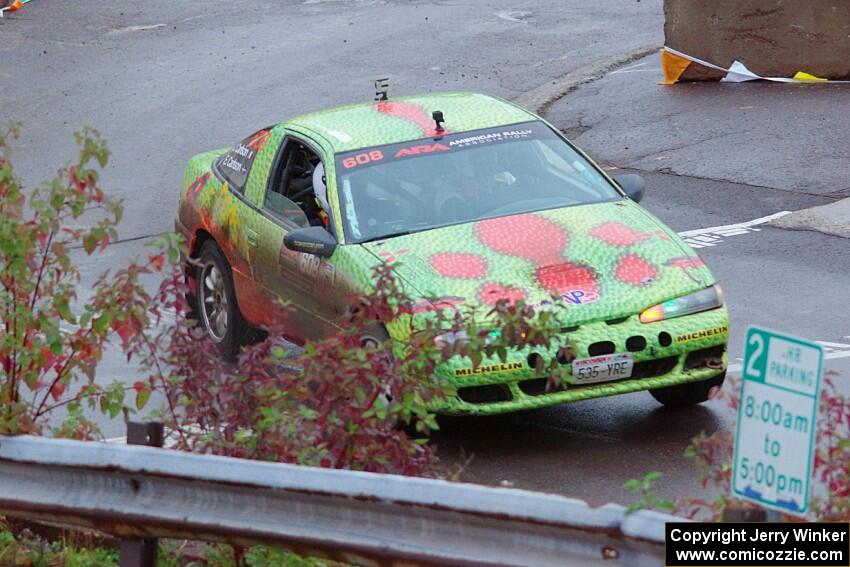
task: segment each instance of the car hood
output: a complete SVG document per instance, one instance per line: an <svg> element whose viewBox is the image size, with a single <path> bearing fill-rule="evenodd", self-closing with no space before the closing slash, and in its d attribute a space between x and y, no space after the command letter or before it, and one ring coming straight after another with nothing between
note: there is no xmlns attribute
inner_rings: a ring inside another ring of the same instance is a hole
<svg viewBox="0 0 850 567"><path fill-rule="evenodd" d="M531 304L546 305L554 296L567 307L562 317L573 323L624 317L641 311L650 306L706 287L714 283L712 275L692 249L674 232L635 203L625 200L507 216L439 228L363 244L376 257L392 265L395 273L414 297L417 310L425 311L457 305L471 306L483 313L499 299L515 300L522 299Z"/></svg>

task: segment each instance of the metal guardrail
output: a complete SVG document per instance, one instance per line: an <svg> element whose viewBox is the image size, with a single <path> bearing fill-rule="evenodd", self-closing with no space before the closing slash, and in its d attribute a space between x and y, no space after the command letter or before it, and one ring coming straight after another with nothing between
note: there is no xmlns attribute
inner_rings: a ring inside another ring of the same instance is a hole
<svg viewBox="0 0 850 567"><path fill-rule="evenodd" d="M92 528L123 538L162 537L235 543L280 545L301 553L362 565L469 565L590 566L601 565L656 566L663 563L664 522L682 519L644 510L627 516L623 507L611 504L591 509L585 502L556 495L419 478L324 469L186 453L149 447L27 437L0 437L0 514Z"/></svg>

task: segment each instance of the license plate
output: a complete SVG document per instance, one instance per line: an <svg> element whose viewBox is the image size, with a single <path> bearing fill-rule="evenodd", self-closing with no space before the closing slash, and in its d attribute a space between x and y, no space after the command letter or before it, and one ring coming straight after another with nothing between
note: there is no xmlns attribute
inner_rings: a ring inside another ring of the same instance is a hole
<svg viewBox="0 0 850 567"><path fill-rule="evenodd" d="M580 359L575 359L572 363L573 382L577 384L585 384L616 380L631 377L634 362L632 353L616 353L612 354Z"/></svg>

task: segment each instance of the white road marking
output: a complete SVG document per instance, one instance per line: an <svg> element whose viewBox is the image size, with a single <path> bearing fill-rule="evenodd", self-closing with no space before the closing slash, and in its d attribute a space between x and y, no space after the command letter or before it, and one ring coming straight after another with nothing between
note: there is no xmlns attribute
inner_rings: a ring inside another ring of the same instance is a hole
<svg viewBox="0 0 850 567"><path fill-rule="evenodd" d="M127 26L128 27L118 28L107 32L107 36L121 35L138 31L144 31L161 28L167 26L163 22L158 24Z"/></svg>
<svg viewBox="0 0 850 567"><path fill-rule="evenodd" d="M639 63L628 66L618 70L613 71L608 74L617 74L622 73L631 72L639 67L643 66L648 64L649 62L645 61L640 63ZM645 69L642 71L656 71L660 69L652 68L654 69Z"/></svg>
<svg viewBox="0 0 850 567"><path fill-rule="evenodd" d="M495 13L497 17L506 21L517 23L527 23L527 18L531 16L533 12L521 10L502 10Z"/></svg>
<svg viewBox="0 0 850 567"><path fill-rule="evenodd" d="M759 231L760 229L754 227L791 214L791 211L782 211L777 213L745 222L691 230L681 232L677 233L693 248L700 248L714 246L722 242L725 238Z"/></svg>
<svg viewBox="0 0 850 567"><path fill-rule="evenodd" d="M618 73L625 73L644 72L651 72L658 73L660 69L636 69L632 70L623 70Z"/></svg>
<svg viewBox="0 0 850 567"><path fill-rule="evenodd" d="M655 65L650 68L646 68L640 69L638 68L651 63L645 60L645 62L639 63L620 69L610 72L611 75L626 73L643 72L651 72L660 73L662 68Z"/></svg>
<svg viewBox="0 0 850 567"><path fill-rule="evenodd" d="M814 341L824 347L824 352L829 352L837 350L846 350L850 349L850 344L829 342L830 341Z"/></svg>

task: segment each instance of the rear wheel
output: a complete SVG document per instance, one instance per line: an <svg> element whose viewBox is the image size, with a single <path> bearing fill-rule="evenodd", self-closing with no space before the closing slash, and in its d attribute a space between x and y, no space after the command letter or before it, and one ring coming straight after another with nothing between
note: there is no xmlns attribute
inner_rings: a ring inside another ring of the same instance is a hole
<svg viewBox="0 0 850 567"><path fill-rule="evenodd" d="M196 298L197 312L201 324L227 360L232 360L236 358L243 343L246 327L237 304L230 267L224 255L214 241L210 240L203 244L199 257L200 265L198 273Z"/></svg>
<svg viewBox="0 0 850 567"><path fill-rule="evenodd" d="M652 396L659 402L670 407L681 407L699 404L708 400L712 393L713 389L722 387L726 375L726 371L712 378L703 381L686 383L668 387L649 390Z"/></svg>

